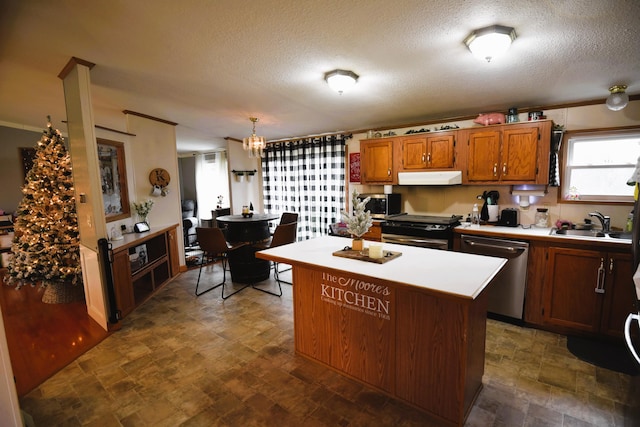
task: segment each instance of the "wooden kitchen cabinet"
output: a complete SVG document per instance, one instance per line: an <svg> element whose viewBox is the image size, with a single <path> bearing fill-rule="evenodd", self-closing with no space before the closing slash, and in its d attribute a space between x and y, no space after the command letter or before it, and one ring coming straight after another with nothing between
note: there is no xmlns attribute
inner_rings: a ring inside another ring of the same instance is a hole
<svg viewBox="0 0 640 427"><path fill-rule="evenodd" d="M609 262L607 280L605 284L605 296L601 324L601 332L607 335L612 336L623 337L623 326L628 314L636 311L634 304L636 297L634 290L632 278L633 274L633 266L632 255L629 253L609 253Z"/></svg>
<svg viewBox="0 0 640 427"><path fill-rule="evenodd" d="M361 163L361 184L397 184L397 172L394 162L394 144L395 138L384 138L386 139L366 140L360 141Z"/></svg>
<svg viewBox="0 0 640 427"><path fill-rule="evenodd" d="M631 277L632 265L631 254L560 247L549 247L547 268L545 276L542 319L544 324L557 326L568 332L575 331L621 337L625 318L633 309L634 297Z"/></svg>
<svg viewBox="0 0 640 427"><path fill-rule="evenodd" d="M374 221L371 227L362 237L364 240L381 242L380 241L382 240L381 235L381 226L382 222L380 221Z"/></svg>
<svg viewBox="0 0 640 427"><path fill-rule="evenodd" d="M399 138L401 147L402 159L399 169L403 171L415 171L435 169L450 169L454 167L455 157L454 151L455 147L455 132L447 132L435 135L428 135L424 134L407 136Z"/></svg>
<svg viewBox="0 0 640 427"><path fill-rule="evenodd" d="M466 152L464 158L467 173L463 175L463 183L472 184L498 183L505 184L547 184L548 180L551 126L551 121L540 121L536 122L518 124L496 125L470 129L460 131L461 139L466 145Z"/></svg>

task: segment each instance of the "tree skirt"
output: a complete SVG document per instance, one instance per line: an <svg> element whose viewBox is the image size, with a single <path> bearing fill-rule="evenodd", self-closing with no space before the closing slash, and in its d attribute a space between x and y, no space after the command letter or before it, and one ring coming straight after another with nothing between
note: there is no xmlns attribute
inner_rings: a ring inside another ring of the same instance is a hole
<svg viewBox="0 0 640 427"><path fill-rule="evenodd" d="M53 304L68 303L78 301L84 301L84 290L82 285L73 285L62 283L53 283L46 286L43 294L42 301L45 303Z"/></svg>

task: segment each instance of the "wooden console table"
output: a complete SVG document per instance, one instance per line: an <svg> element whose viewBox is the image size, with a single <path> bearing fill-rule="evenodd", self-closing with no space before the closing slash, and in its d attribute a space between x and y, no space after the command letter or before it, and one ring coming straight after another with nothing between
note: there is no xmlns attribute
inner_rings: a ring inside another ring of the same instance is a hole
<svg viewBox="0 0 640 427"><path fill-rule="evenodd" d="M177 242L177 225L166 227L152 228L149 232L125 234L123 240L111 241L113 256L112 269L117 308L120 313L120 318L124 317L149 298L179 272L179 258Z"/></svg>

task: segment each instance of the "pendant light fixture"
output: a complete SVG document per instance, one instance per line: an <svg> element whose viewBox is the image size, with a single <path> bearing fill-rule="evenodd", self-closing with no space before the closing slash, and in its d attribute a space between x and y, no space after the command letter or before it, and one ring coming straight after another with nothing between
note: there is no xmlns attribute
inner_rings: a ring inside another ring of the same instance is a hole
<svg viewBox="0 0 640 427"><path fill-rule="evenodd" d="M345 91L349 89L355 85L359 77L358 75L351 71L345 70L336 69L325 74L325 80L329 86L329 87L337 92L341 95Z"/></svg>
<svg viewBox="0 0 640 427"><path fill-rule="evenodd" d="M626 107L629 101L629 98L625 91L628 87L625 85L615 85L609 88L610 94L606 100L606 104L608 108L613 111L617 111L621 110Z"/></svg>
<svg viewBox="0 0 640 427"><path fill-rule="evenodd" d="M470 35L465 38L464 43L474 55L480 59L490 62L494 58L504 54L509 48L511 44L516 38L515 28L498 25L494 25L472 31Z"/></svg>
<svg viewBox="0 0 640 427"><path fill-rule="evenodd" d="M253 124L253 128L252 135L249 137L243 138L243 149L249 152L249 157L253 158L258 157L263 157L264 153L263 151L266 145L266 139L262 136L256 136L255 125L259 118L251 117L249 119Z"/></svg>

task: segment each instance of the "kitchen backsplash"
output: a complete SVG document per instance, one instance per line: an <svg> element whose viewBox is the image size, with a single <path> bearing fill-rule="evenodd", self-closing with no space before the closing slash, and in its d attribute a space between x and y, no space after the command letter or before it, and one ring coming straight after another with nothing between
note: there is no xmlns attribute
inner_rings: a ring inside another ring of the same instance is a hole
<svg viewBox="0 0 640 427"><path fill-rule="evenodd" d="M402 201L403 211L410 214L435 215L462 215L465 219L472 210L473 204L477 203L482 206L483 200L475 198L485 191L497 190L500 195L498 202L500 209L511 208L519 209L519 221L524 227L534 224L534 219L537 208L549 208L549 222L552 226L559 219L569 220L575 223L584 221L589 212L598 211L611 217L611 224L612 228L624 229L629 214L633 206L557 203L558 187L549 187L546 195L542 197L530 196L530 205L527 210L519 207L519 196L511 196L511 186L458 186L436 187L404 186L393 186L393 192L402 194ZM383 192L383 186L350 184L360 192L370 193ZM594 224L599 225L597 219L593 218Z"/></svg>

